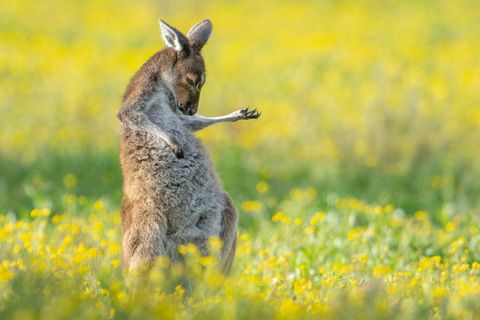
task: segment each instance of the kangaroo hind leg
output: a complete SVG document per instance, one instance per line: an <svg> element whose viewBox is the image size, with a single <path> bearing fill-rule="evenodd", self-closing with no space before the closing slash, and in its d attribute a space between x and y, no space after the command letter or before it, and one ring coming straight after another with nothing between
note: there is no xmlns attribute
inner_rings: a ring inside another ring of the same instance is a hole
<svg viewBox="0 0 480 320"><path fill-rule="evenodd" d="M143 215L142 220L133 221L124 233L122 247L123 251L124 263L128 270L132 270L141 267L150 267L156 257L161 256L166 256L167 252L165 244L166 228L166 223L160 219L158 215Z"/></svg>

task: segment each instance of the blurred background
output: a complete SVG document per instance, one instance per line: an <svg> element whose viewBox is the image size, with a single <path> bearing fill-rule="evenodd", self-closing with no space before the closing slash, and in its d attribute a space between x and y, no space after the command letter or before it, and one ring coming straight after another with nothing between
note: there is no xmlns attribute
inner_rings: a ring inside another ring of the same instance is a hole
<svg viewBox="0 0 480 320"><path fill-rule="evenodd" d="M202 93L199 112L204 115L221 115L248 105L263 111L260 120L218 125L199 133L211 154L222 181L242 212L261 211L270 216L292 196L309 198L318 209L340 197L354 197L370 202L403 208L408 215L424 209L437 223L480 206L480 163L478 154L480 143L480 6L473 0L447 1L221 1L34 1L22 0L2 3L0 16L0 212L24 215L34 208L48 207L60 213L67 208L82 213L87 204L101 199L113 210L118 210L121 196L121 174L118 161L119 125L115 117L124 90L130 78L145 60L163 47L157 19L163 19L185 32L195 23L205 18L213 20L214 31L203 52L207 68L207 81ZM244 227L251 222L247 216L240 219Z"/></svg>

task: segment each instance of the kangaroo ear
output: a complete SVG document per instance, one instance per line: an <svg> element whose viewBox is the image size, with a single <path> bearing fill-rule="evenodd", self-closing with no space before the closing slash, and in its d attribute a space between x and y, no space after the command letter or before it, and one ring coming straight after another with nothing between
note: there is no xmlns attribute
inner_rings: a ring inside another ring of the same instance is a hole
<svg viewBox="0 0 480 320"><path fill-rule="evenodd" d="M207 41L211 33L212 29L212 25L211 20L205 19L192 27L188 33L187 36L188 39L192 48L197 49L195 50L200 51Z"/></svg>
<svg viewBox="0 0 480 320"><path fill-rule="evenodd" d="M173 48L175 51L180 52L188 49L188 42L184 35L179 31L162 20L159 20L162 35L165 42L167 46Z"/></svg>

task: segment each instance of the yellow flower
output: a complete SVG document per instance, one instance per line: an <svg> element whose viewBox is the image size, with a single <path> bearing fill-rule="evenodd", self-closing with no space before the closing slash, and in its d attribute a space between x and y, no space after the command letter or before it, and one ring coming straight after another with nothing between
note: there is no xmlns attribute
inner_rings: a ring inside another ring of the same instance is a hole
<svg viewBox="0 0 480 320"><path fill-rule="evenodd" d="M480 270L480 262L473 262L472 265L472 272L477 272L475 271Z"/></svg>
<svg viewBox="0 0 480 320"><path fill-rule="evenodd" d="M175 288L175 295L179 297L183 297L184 296L186 291L185 290L183 286L181 285L177 285Z"/></svg>
<svg viewBox="0 0 480 320"><path fill-rule="evenodd" d="M374 276L382 276L387 275L391 272L391 268L387 266L384 265L374 266L373 272Z"/></svg>
<svg viewBox="0 0 480 320"><path fill-rule="evenodd" d="M421 272L428 269L433 268L439 268L441 265L441 257L439 256L434 256L430 257L423 257L419 263L419 269L417 269Z"/></svg>
<svg viewBox="0 0 480 320"><path fill-rule="evenodd" d="M67 205L72 205L76 203L77 199L76 195L68 194L63 197L63 202Z"/></svg>
<svg viewBox="0 0 480 320"><path fill-rule="evenodd" d="M449 232L451 232L455 230L456 229L456 225L452 222L448 222L445 226L445 230Z"/></svg>
<svg viewBox="0 0 480 320"><path fill-rule="evenodd" d="M105 205L103 201L102 200L98 200L94 202L93 206L94 210L99 211L101 211L105 209Z"/></svg>
<svg viewBox="0 0 480 320"><path fill-rule="evenodd" d="M222 248L223 247L223 243L220 239L220 238L216 236L212 236L211 238L210 236L208 243L209 241L209 247L214 250L218 250Z"/></svg>
<svg viewBox="0 0 480 320"><path fill-rule="evenodd" d="M454 264L452 268L452 272L455 273L459 274L460 273L464 273L468 271L469 269L469 265L467 264Z"/></svg>
<svg viewBox="0 0 480 320"><path fill-rule="evenodd" d="M313 226L317 225L318 223L324 221L326 217L326 216L325 212L317 212L312 216L310 220L310 224Z"/></svg>
<svg viewBox="0 0 480 320"><path fill-rule="evenodd" d="M291 222L291 218L287 216L282 212L278 212L273 216L272 217L272 222L281 222L283 224L289 224Z"/></svg>
<svg viewBox="0 0 480 320"><path fill-rule="evenodd" d="M415 218L420 221L426 221L428 218L427 212L423 211L419 211L415 212Z"/></svg>
<svg viewBox="0 0 480 320"><path fill-rule="evenodd" d="M98 252L98 249L93 247L86 250L85 254L87 258L92 259L93 259L97 256Z"/></svg>
<svg viewBox="0 0 480 320"><path fill-rule="evenodd" d="M462 248L466 240L462 235L461 237L460 237L452 242L448 248L447 253L452 254L453 254L459 251L460 248Z"/></svg>
<svg viewBox="0 0 480 320"><path fill-rule="evenodd" d="M40 217L39 218L43 217L47 217L51 214L51 210L47 208L43 209L32 209L31 213L29 214L34 218Z"/></svg>
<svg viewBox="0 0 480 320"><path fill-rule="evenodd" d="M338 262L336 262L332 264L332 269L336 274L343 275L350 273L352 269L352 266L349 264L345 264Z"/></svg>
<svg viewBox="0 0 480 320"><path fill-rule="evenodd" d="M260 212L262 209L262 203L258 201L244 201L242 204L242 210L246 212L255 213Z"/></svg>
<svg viewBox="0 0 480 320"><path fill-rule="evenodd" d="M271 219L273 221L271 222L276 222L281 221L281 219L286 215L282 212L278 212L274 214Z"/></svg>
<svg viewBox="0 0 480 320"><path fill-rule="evenodd" d="M290 195L294 200L299 201L303 201L303 200L307 201L311 201L315 198L317 193L316 189L312 188L300 189L302 188L295 188L290 191Z"/></svg>
<svg viewBox="0 0 480 320"><path fill-rule="evenodd" d="M250 237L248 233L244 233L240 234L240 237L239 237L241 241L245 241L249 240Z"/></svg>
<svg viewBox="0 0 480 320"><path fill-rule="evenodd" d="M314 234L315 230L316 229L312 226L308 226L304 228L304 232L307 234Z"/></svg>
<svg viewBox="0 0 480 320"><path fill-rule="evenodd" d="M126 301L127 296L125 292L119 292L116 297L116 298L119 302L123 302Z"/></svg>
<svg viewBox="0 0 480 320"><path fill-rule="evenodd" d="M351 241L352 241L360 237L364 233L366 229L363 227L357 227L348 231L347 236L348 240Z"/></svg>
<svg viewBox="0 0 480 320"><path fill-rule="evenodd" d="M190 244L184 245L179 246L178 250L180 254L184 255L189 254L193 254L197 253L197 249L195 245L191 243Z"/></svg>
<svg viewBox="0 0 480 320"><path fill-rule="evenodd" d="M215 258L211 256L205 256L200 258L200 263L204 266L209 266L214 264L215 260Z"/></svg>
<svg viewBox="0 0 480 320"><path fill-rule="evenodd" d="M353 262L360 263L367 263L368 261L368 254L364 253L364 254L357 255L353 260Z"/></svg>
<svg viewBox="0 0 480 320"><path fill-rule="evenodd" d="M448 294L448 290L446 288L442 287L436 287L431 291L433 299L440 299L444 297Z"/></svg>
<svg viewBox="0 0 480 320"><path fill-rule="evenodd" d="M168 257L164 256L160 256L156 258L155 262L157 266L161 269L165 269L169 267L170 265L170 261Z"/></svg>
<svg viewBox="0 0 480 320"><path fill-rule="evenodd" d="M394 206L390 204L387 204L383 209L386 214L387 212L387 214L393 211L394 210Z"/></svg>
<svg viewBox="0 0 480 320"><path fill-rule="evenodd" d="M63 179L64 186L67 188L72 188L77 184L77 180L76 176L72 173L68 173Z"/></svg>
<svg viewBox="0 0 480 320"><path fill-rule="evenodd" d="M256 186L256 190L260 193L264 193L268 191L269 189L269 185L264 181L259 181Z"/></svg>
<svg viewBox="0 0 480 320"><path fill-rule="evenodd" d="M64 220L64 215L55 215L51 218L53 219L51 220L53 224L58 224Z"/></svg>
<svg viewBox="0 0 480 320"><path fill-rule="evenodd" d="M9 270L8 269L8 268L3 265L0 265L0 283L3 282L7 282L14 278L14 273Z"/></svg>
<svg viewBox="0 0 480 320"><path fill-rule="evenodd" d="M303 221L302 220L302 219L297 217L297 218L294 219L294 224L297 226L301 225Z"/></svg>
<svg viewBox="0 0 480 320"><path fill-rule="evenodd" d="M112 259L110 262L111 266L115 268L118 268L116 267L120 266L120 260L118 259Z"/></svg>

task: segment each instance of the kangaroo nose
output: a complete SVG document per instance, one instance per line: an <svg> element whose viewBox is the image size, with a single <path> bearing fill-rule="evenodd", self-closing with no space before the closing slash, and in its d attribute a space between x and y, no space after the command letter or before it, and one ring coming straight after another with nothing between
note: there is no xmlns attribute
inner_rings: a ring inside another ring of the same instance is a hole
<svg viewBox="0 0 480 320"><path fill-rule="evenodd" d="M197 111L197 105L194 105L190 106L190 107L188 111L189 115L194 115Z"/></svg>

